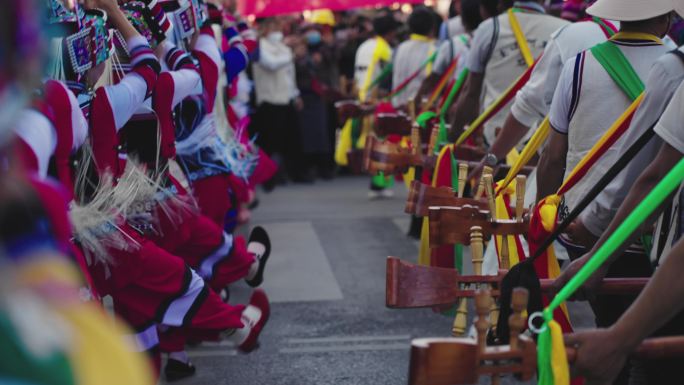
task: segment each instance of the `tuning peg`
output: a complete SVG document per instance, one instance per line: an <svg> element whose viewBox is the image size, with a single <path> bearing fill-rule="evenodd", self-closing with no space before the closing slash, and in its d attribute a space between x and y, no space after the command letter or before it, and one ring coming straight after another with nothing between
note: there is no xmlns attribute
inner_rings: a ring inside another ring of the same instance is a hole
<svg viewBox="0 0 684 385"><path fill-rule="evenodd" d="M466 330L467 326L467 316L468 312L467 305L467 299L468 298L464 297L459 299L459 304L457 308L456 313L452 327L452 335L455 337L459 337L465 335Z"/></svg>
<svg viewBox="0 0 684 385"><path fill-rule="evenodd" d="M501 236L500 258L501 264L500 268L504 270L509 270L510 268L510 260L508 240L508 235Z"/></svg>
<svg viewBox="0 0 684 385"><path fill-rule="evenodd" d="M477 339L480 353L485 351L487 334L490 325L489 320L488 321L492 302L491 292L487 289L481 289L477 291L475 298L475 307L477 316L477 320L475 322L475 327L477 331Z"/></svg>
<svg viewBox="0 0 684 385"><path fill-rule="evenodd" d="M435 149L437 145L437 141L439 136L439 128L440 127L436 126L432 129L429 141L427 155L431 155L435 153Z"/></svg>
<svg viewBox="0 0 684 385"><path fill-rule="evenodd" d="M411 137L412 151L414 155L420 155L421 151L421 140L420 131L419 127L414 126L411 130Z"/></svg>
<svg viewBox="0 0 684 385"><path fill-rule="evenodd" d="M464 191L467 180L468 170L468 164L466 163L459 163L458 168L458 196L459 198L463 198Z"/></svg>
<svg viewBox="0 0 684 385"><path fill-rule="evenodd" d="M490 220L495 222L496 218L496 209L494 193L493 184L493 179L492 175L487 175L483 176L484 186L490 211Z"/></svg>
<svg viewBox="0 0 684 385"><path fill-rule="evenodd" d="M523 213L524 205L524 201L527 177L524 175L518 175L516 178L516 219L518 222L522 222Z"/></svg>
<svg viewBox="0 0 684 385"><path fill-rule="evenodd" d="M513 312L509 318L510 340L510 345L512 350L518 348L519 336L525 327L525 319L522 314L526 310L528 301L529 293L525 288L515 288L512 293L511 306Z"/></svg>
<svg viewBox="0 0 684 385"><path fill-rule="evenodd" d="M412 122L415 122L416 120L416 108L415 101L413 100L409 100L408 105L407 103L408 114Z"/></svg>
<svg viewBox="0 0 684 385"><path fill-rule="evenodd" d="M484 180L484 176L486 175L490 175L494 172L492 168L488 166L484 166L483 169L482 176L481 176L479 185L474 198L476 199L480 199L483 195L485 190Z"/></svg>
<svg viewBox="0 0 684 385"><path fill-rule="evenodd" d="M478 226L474 226L470 228L471 232L470 237L471 245L472 263L474 275L482 275L482 266L484 258L484 252L482 227Z"/></svg>

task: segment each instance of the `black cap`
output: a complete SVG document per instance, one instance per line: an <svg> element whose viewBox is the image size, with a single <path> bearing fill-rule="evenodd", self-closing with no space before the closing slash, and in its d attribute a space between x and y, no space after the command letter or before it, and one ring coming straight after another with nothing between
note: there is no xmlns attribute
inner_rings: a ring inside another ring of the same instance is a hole
<svg viewBox="0 0 684 385"><path fill-rule="evenodd" d="M400 24L394 17L391 13L386 13L376 17L373 21L373 26L374 32L378 35L384 35L393 31L399 28Z"/></svg>

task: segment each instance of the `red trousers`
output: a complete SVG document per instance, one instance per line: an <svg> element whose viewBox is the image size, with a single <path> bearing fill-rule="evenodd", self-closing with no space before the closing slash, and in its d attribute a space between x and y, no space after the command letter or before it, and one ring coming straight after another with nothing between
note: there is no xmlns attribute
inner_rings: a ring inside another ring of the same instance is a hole
<svg viewBox="0 0 684 385"><path fill-rule="evenodd" d="M247 252L245 239L241 237L234 237L224 233L223 229L207 217L199 213L188 213L180 224L174 221L162 211L158 209L159 226L162 234L152 236L148 238L167 251L182 258L187 264L198 272L200 276L206 280L214 290L218 291L230 284L246 277L250 267L255 261L254 256ZM179 194L188 194L185 190L176 183ZM225 195L223 200L228 200Z"/></svg>
<svg viewBox="0 0 684 385"><path fill-rule="evenodd" d="M188 331L205 339L216 339L221 331L244 327L240 319L244 306L233 306L223 303L219 296L207 286L203 279L187 266L183 259L168 252L145 238L129 227L125 226L123 231L140 246L133 251L108 250L114 261L107 266L97 264L91 267L92 276L99 292L103 295L112 295L116 313L130 324L136 333L135 338L139 350L154 352L157 365L159 340L157 332L157 324L173 327L181 327ZM182 350L182 341L181 346L174 350Z"/></svg>
<svg viewBox="0 0 684 385"><path fill-rule="evenodd" d="M248 203L250 187L248 183L231 174L222 174L200 179L193 182L193 194L200 208L202 214L213 220L216 224L222 228L226 229L226 221L229 211L233 210L237 210L239 205Z"/></svg>

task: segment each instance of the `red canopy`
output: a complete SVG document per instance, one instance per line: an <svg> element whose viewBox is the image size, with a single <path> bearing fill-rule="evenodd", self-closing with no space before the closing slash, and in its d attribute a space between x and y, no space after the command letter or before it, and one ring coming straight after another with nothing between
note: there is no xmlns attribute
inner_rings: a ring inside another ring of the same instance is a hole
<svg viewBox="0 0 684 385"><path fill-rule="evenodd" d="M404 0L400 1L394 0L238 0L241 15L253 15L257 17L265 17L284 14L300 13L306 10L324 9L339 10L344 10L358 8L381 6L390 6L394 4L413 3L423 3L423 0Z"/></svg>

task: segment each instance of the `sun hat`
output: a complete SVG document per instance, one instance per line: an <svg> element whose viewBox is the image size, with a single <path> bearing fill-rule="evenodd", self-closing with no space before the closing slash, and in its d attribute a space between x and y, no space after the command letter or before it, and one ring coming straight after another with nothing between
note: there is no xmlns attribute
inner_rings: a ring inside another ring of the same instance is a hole
<svg viewBox="0 0 684 385"><path fill-rule="evenodd" d="M636 21L649 19L666 14L672 11L676 11L680 16L684 16L684 0L598 0L592 6L587 9L587 13L593 16L616 21Z"/></svg>

